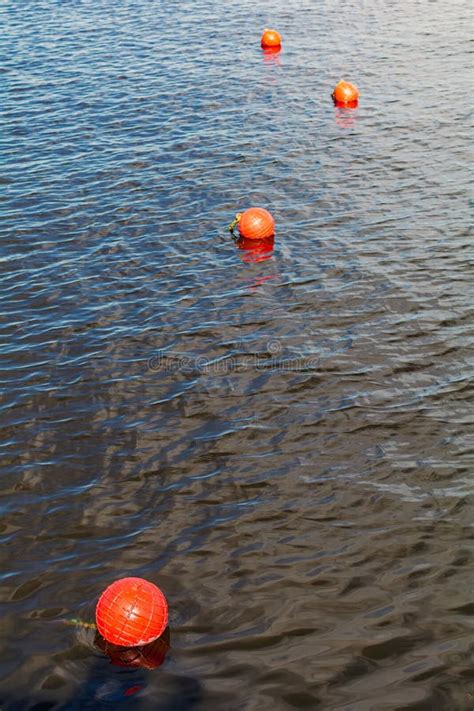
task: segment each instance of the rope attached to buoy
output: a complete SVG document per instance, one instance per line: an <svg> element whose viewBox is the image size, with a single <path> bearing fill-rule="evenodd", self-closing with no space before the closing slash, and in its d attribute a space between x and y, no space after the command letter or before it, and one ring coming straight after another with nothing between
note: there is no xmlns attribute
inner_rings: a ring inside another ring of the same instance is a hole
<svg viewBox="0 0 474 711"><path fill-rule="evenodd" d="M231 233L234 238L236 238L234 231L240 220L242 216L242 213L237 213L234 219L230 224L228 227L228 231Z"/></svg>
<svg viewBox="0 0 474 711"><path fill-rule="evenodd" d="M92 623L85 622L79 619L73 618L71 619L67 619L63 620L64 623L68 625L76 626L88 629L91 629L96 630L96 625Z"/></svg>

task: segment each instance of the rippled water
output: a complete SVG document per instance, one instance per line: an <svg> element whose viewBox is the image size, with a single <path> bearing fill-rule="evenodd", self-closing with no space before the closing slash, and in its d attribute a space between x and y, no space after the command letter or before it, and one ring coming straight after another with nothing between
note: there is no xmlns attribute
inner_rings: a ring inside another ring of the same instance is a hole
<svg viewBox="0 0 474 711"><path fill-rule="evenodd" d="M473 642L473 399L468 380L473 371L473 262L468 161L471 118L472 62L468 46L473 7L466 1L231 2L4 0L0 4L2 123L1 225L2 538L0 709L136 708L163 711L329 709L350 711L474 709ZM69 621L93 622L96 598L105 586L122 575L141 575L161 585L170 602L171 649L162 667L153 671L116 666L94 645L94 631ZM264 260L236 248L225 229L237 211L251 204L270 208L278 224L274 249ZM329 94L342 76L359 84L362 101L355 112L333 108ZM258 44L264 26L276 26L285 38L282 54L264 56Z"/></svg>

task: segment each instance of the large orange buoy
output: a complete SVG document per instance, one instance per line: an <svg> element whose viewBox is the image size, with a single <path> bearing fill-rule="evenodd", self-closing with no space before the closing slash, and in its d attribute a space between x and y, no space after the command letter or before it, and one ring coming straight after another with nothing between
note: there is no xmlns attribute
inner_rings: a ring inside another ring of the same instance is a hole
<svg viewBox="0 0 474 711"><path fill-rule="evenodd" d="M252 240L262 240L273 236L275 231L275 223L271 214L264 208L253 207L248 209L238 217L237 225L240 236Z"/></svg>
<svg viewBox="0 0 474 711"><path fill-rule="evenodd" d="M277 31L265 28L262 35L261 40L261 48L277 48L281 47L281 36Z"/></svg>
<svg viewBox="0 0 474 711"><path fill-rule="evenodd" d="M113 644L121 646L136 646L148 644L158 638L164 631L168 623L168 605L165 597L157 586L143 579L134 577L128 577L116 581L106 588L100 597L96 607L96 619L97 629L104 639Z"/></svg>
<svg viewBox="0 0 474 711"><path fill-rule="evenodd" d="M337 106L353 106L357 105L359 97L359 90L354 84L341 80L338 83L334 89L332 97Z"/></svg>

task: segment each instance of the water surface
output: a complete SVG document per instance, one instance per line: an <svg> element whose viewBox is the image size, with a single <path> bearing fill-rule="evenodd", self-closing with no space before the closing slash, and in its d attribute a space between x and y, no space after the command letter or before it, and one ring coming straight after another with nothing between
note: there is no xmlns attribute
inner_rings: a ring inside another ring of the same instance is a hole
<svg viewBox="0 0 474 711"><path fill-rule="evenodd" d="M473 567L472 309L473 259L468 162L472 107L465 89L473 83L468 41L473 9L467 1L230 2L5 0L0 5L1 104L1 378L2 537L0 704L1 710L126 708L163 711L286 711L291 708L354 711L471 710L474 706L472 663ZM95 600L106 585L124 575L143 576L161 585L171 605L171 649L163 666L154 671L113 666L94 644L94 631L64 621L93 621ZM252 203L270 208L278 224L274 252L261 261L236 247L225 230L235 213ZM333 108L329 95L341 76L360 85L361 105L353 112ZM281 55L262 55L258 39L263 26L276 26L285 38Z"/></svg>

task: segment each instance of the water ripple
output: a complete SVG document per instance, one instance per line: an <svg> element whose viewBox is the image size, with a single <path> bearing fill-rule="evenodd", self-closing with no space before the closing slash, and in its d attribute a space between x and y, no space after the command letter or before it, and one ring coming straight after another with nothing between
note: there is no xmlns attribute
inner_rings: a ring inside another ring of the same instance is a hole
<svg viewBox="0 0 474 711"><path fill-rule="evenodd" d="M223 8L206 2L7 0L0 4L2 76L0 303L0 456L3 462L0 537L8 558L0 571L4 641L0 664L0 708L248 709L471 709L474 703L472 680L472 431L473 317L471 206L469 164L470 8L461 0L440 4L343 1L273 3L272 7L232 1ZM91 621L98 593L113 579L131 573L158 581L170 600L172 653L160 672L114 668L94 647L93 633L63 624L69 618ZM275 249L264 261L248 261L225 230L235 213L252 202L271 208L277 223ZM357 110L338 110L329 99L334 85L343 76L358 83L362 97ZM281 29L284 51L269 58L260 52L259 33L266 24Z"/></svg>

